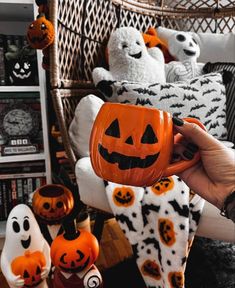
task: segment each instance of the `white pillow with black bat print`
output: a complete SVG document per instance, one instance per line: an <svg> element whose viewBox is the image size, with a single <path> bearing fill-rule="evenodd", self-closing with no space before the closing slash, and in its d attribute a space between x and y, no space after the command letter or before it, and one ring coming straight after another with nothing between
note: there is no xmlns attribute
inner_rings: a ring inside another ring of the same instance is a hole
<svg viewBox="0 0 235 288"><path fill-rule="evenodd" d="M221 73L212 73L199 76L189 80L180 82L160 84L161 83L149 84L132 83L128 82L117 82L113 83L118 95L118 102L123 103L130 103L136 105L141 105L151 107L155 107L161 110L167 111L176 116L181 118L186 117L193 117L199 119L206 127L209 133L218 139L226 139L227 135L226 122L226 96L225 87L223 83L223 78Z"/></svg>

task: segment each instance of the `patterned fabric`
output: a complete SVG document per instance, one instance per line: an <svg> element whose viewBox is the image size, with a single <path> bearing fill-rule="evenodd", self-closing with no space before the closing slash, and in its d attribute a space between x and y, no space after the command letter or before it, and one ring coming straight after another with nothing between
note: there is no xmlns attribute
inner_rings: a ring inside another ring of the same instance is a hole
<svg viewBox="0 0 235 288"><path fill-rule="evenodd" d="M184 288L184 274L186 262L195 233L197 228L204 203L204 200L197 195L190 195L190 190L182 180L176 176L171 177L163 178L153 186L144 188L138 187L125 186L109 182L106 186L106 193L111 208L124 233L132 246L136 262L145 282L147 287L156 288Z"/></svg>
<svg viewBox="0 0 235 288"><path fill-rule="evenodd" d="M226 91L226 124L228 132L228 140L233 142L235 145L235 119L234 115L235 107L235 63L225 63L221 62L213 63L207 62L203 69L204 73L210 73L220 71L228 71L232 72L233 77L232 77L231 81L226 84L225 83Z"/></svg>
<svg viewBox="0 0 235 288"><path fill-rule="evenodd" d="M203 75L184 82L171 83L161 84L157 83L153 84L145 84L125 82L116 82L112 84L118 96L117 99L119 103L128 103L138 105L145 105L151 107L155 107L161 110L167 111L178 117L191 117L199 119L205 126L208 132L218 139L227 139L226 118L226 95L221 73L210 73L212 74Z"/></svg>

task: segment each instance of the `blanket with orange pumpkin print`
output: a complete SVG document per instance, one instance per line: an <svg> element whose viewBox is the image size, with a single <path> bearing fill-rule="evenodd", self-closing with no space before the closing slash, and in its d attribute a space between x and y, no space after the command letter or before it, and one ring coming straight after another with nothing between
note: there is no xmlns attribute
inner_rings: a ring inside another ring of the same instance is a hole
<svg viewBox="0 0 235 288"><path fill-rule="evenodd" d="M126 186L110 182L105 182L108 201L117 221L131 244L138 268L148 288L184 288L184 273L188 256L204 204L204 200L199 196L193 194L185 183L176 175L171 177L163 178L150 187L140 187Z"/></svg>

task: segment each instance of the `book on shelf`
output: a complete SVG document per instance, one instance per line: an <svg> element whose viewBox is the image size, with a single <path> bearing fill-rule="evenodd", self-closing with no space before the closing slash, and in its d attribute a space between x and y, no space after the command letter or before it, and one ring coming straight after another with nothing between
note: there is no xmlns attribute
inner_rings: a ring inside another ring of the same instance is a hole
<svg viewBox="0 0 235 288"><path fill-rule="evenodd" d="M46 177L45 173L28 173L19 175L13 178L0 178L0 221L6 220L12 208L18 204L25 203L23 204L28 204L30 198L30 194L32 193L39 187L46 184ZM18 176L22 176L19 179Z"/></svg>
<svg viewBox="0 0 235 288"><path fill-rule="evenodd" d="M6 85L6 75L5 70L4 53L4 37L1 33L0 36L0 86L2 86Z"/></svg>

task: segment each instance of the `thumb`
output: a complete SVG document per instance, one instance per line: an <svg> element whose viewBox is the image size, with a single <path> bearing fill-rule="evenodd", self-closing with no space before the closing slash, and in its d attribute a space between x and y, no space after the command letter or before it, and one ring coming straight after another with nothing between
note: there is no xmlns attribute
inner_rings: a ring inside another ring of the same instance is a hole
<svg viewBox="0 0 235 288"><path fill-rule="evenodd" d="M198 146L200 150L212 150L224 148L222 143L215 138L200 127L199 124L187 122L187 121L180 119L176 117L173 117L172 120L174 124L174 129L175 127L176 131L183 135L188 141L193 143L197 145Z"/></svg>

